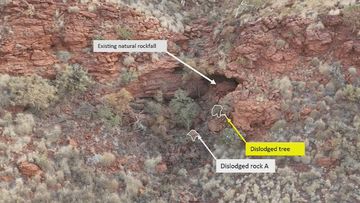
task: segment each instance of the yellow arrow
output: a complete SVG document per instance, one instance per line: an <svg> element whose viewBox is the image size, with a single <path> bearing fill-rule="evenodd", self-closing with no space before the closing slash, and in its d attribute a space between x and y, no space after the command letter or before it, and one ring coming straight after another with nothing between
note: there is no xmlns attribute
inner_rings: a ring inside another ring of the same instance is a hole
<svg viewBox="0 0 360 203"><path fill-rule="evenodd" d="M243 136L242 135L237 129L229 118L226 116L226 119L228 123L234 130L237 134L241 140L243 140L245 144L247 143Z"/></svg>

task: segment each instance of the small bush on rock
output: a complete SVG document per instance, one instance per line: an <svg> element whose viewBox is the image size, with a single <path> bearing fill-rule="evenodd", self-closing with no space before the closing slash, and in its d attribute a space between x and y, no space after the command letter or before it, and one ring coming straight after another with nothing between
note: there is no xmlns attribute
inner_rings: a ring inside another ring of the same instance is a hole
<svg viewBox="0 0 360 203"><path fill-rule="evenodd" d="M129 29L125 27L119 26L115 28L116 34L118 35L119 39L124 40L129 40L133 38L134 33Z"/></svg>
<svg viewBox="0 0 360 203"><path fill-rule="evenodd" d="M113 112L112 109L106 106L100 106L97 111L95 116L103 122L106 126L113 127L120 125L122 121L121 117Z"/></svg>
<svg viewBox="0 0 360 203"><path fill-rule="evenodd" d="M17 106L29 107L37 109L44 109L48 108L51 103L57 99L56 92L56 88L50 84L48 80L40 77L36 75L28 76L14 77L6 75L2 75L0 78L0 91L1 105L4 106L10 105Z"/></svg>
<svg viewBox="0 0 360 203"><path fill-rule="evenodd" d="M129 102L133 100L133 98L130 92L129 92L125 89L123 87L120 91L106 95L105 96L104 98L106 103L107 104L113 108L116 112L120 114L124 113L129 106Z"/></svg>
<svg viewBox="0 0 360 203"><path fill-rule="evenodd" d="M188 97L186 92L180 89L175 92L175 96L174 97L170 102L170 106L172 113L173 120L179 125L180 125L187 128L188 130L191 126L191 124L198 114L200 109L199 105L195 102L192 98Z"/></svg>
<svg viewBox="0 0 360 203"><path fill-rule="evenodd" d="M344 93L346 98L351 101L354 102L359 102L360 100L360 88L355 87L352 85L346 85L344 89L343 90Z"/></svg>
<svg viewBox="0 0 360 203"><path fill-rule="evenodd" d="M83 68L79 65L75 64L74 65L66 66L66 68L58 74L56 78L56 82L55 82L60 94L68 94L68 93L72 94L76 92L82 92L86 90L92 83L92 81L90 77L86 71L82 69Z"/></svg>

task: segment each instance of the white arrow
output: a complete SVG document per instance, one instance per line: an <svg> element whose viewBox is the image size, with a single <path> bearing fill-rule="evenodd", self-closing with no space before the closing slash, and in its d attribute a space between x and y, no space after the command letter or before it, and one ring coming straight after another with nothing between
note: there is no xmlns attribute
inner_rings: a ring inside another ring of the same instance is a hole
<svg viewBox="0 0 360 203"><path fill-rule="evenodd" d="M174 58L185 66L192 70L207 80L208 80L211 84L216 85L216 84L215 80L209 78L194 68L184 62L180 59L174 55L167 51L166 52L166 53Z"/></svg>
<svg viewBox="0 0 360 203"><path fill-rule="evenodd" d="M201 134L198 134L195 130L191 130L187 135L191 137L192 141L194 141L195 143L196 139L200 140L205 147L209 152L216 161L217 159L213 153L211 151L206 144L202 139L200 135Z"/></svg>
<svg viewBox="0 0 360 203"><path fill-rule="evenodd" d="M202 139L203 138L199 137L198 138L210 153L213 157L216 161L217 159L215 156L208 147Z"/></svg>

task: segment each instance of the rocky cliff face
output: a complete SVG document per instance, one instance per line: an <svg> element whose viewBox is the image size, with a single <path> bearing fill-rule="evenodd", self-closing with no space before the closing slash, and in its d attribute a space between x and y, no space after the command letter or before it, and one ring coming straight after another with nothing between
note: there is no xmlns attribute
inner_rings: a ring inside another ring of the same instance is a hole
<svg viewBox="0 0 360 203"><path fill-rule="evenodd" d="M166 97L171 97L179 87L188 88L183 82L183 74L176 71L182 66L165 54L135 54L130 63L125 61L129 54L117 53L92 53L92 39L167 39L169 43L169 50L177 55L183 53L188 57L192 57L195 61L194 65L204 73L222 75L239 83L235 92L231 93L234 118L241 117L236 123L248 130L257 123L263 123L265 127L271 125L274 119L269 119L264 123L262 119L270 115L275 118L278 100L275 92L265 96L263 92L269 92L272 81L286 74L292 80L323 80L316 74L310 74L311 70L303 67L311 65L318 56L323 61L331 62L341 60L345 68L360 65L360 38L343 21L341 15L323 16L317 21L296 17L268 17L239 26L236 22L225 23L211 22L204 18L196 20L187 25L183 33L174 33L161 26L157 18L146 16L129 7L110 4L71 4L49 1L28 1L27 5L20 1L13 1L2 8L1 23L0 72L14 75L35 73L50 78L54 77L56 69L67 63L78 63L99 81L107 82L117 80L122 71L131 69L137 73L137 80L129 82L127 89L136 97L152 97L160 89ZM244 108L243 104L248 102L252 108ZM253 109L263 109L254 114ZM216 103L220 98L213 97Z"/></svg>
<svg viewBox="0 0 360 203"><path fill-rule="evenodd" d="M0 66L1 73L18 74L27 74L36 73L48 77L55 76L55 64L72 63L78 63L86 69L99 81L112 80L118 76L120 70L125 67L122 63L123 54L113 53L108 54L92 53L92 40L97 39L120 39L126 37L133 39L167 39L172 43L177 43L186 39L182 34L170 32L160 26L159 22L156 18L147 17L126 6L118 6L114 4L70 4L51 1L28 1L28 5L20 1L13 1L2 8L1 21L2 26L1 33L1 46L0 55L2 59ZM148 65L149 68L143 67L147 72L152 71L151 67L153 63L147 56L139 55L134 62L134 66ZM174 67L175 62L164 63L164 58L162 68Z"/></svg>
<svg viewBox="0 0 360 203"><path fill-rule="evenodd" d="M0 1L0 120L0 154L7 157L0 166L0 178L7 187L0 188L0 201L12 202L30 197L39 202L57 198L60 202L83 201L90 202L97 198L112 202L161 202L190 201L213 202L223 201L248 202L357 202L359 194L347 195L356 190L358 183L359 142L360 52L359 18L351 17L360 14L360 6L350 15L344 7L349 0L339 2L329 1L268 1L248 0L246 5L233 0L145 1L66 1L15 0L7 2ZM248 174L232 178L224 174L214 174L211 166L213 162L207 151L185 137L189 127L198 130L215 155L222 158L244 158L244 146L224 120L209 115L213 104L221 104L226 114L246 137L246 141L300 141L306 143L307 157L277 158L278 175ZM92 42L96 39L168 39L168 50L215 81L216 85L210 84L164 53L92 53ZM41 113L31 106L49 107ZM39 75L43 77L10 77L4 73L12 76ZM77 92L68 97L60 90ZM95 81L95 86L89 78L84 68ZM63 68L63 77L55 78ZM17 97L26 101L16 102ZM33 105L43 101L44 105Z"/></svg>

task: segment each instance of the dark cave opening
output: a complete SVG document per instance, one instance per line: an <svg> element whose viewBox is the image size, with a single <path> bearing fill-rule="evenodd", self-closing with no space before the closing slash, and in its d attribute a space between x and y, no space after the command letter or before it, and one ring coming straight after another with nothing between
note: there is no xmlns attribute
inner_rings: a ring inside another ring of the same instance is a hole
<svg viewBox="0 0 360 203"><path fill-rule="evenodd" d="M189 93L189 96L196 100L200 100L203 96L208 95L216 94L218 96L222 97L231 92L235 90L239 83L243 83L242 82L241 80L240 82L234 78L227 78L226 76L218 74L214 74L207 76L211 79L215 80L216 84L217 85L212 85L209 81L203 78L199 80L192 80L186 83L183 88Z"/></svg>
<svg viewBox="0 0 360 203"><path fill-rule="evenodd" d="M240 82L242 85L243 81L242 80L240 81L235 78L229 78L224 75L218 74L213 74L209 76L212 79L214 79L216 83L229 82L233 83L236 87Z"/></svg>

